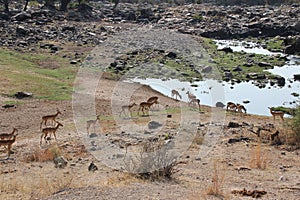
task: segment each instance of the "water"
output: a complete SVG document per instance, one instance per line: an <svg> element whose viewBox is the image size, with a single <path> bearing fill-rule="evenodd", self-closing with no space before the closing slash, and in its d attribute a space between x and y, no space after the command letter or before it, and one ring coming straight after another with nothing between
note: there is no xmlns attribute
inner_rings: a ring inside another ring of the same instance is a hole
<svg viewBox="0 0 300 200"><path fill-rule="evenodd" d="M297 100L299 100L299 97L294 97L291 93L300 93L300 81L293 81L293 74L300 74L299 57L289 56L289 61L283 67L273 67L275 68L267 71L282 76L286 78L286 83L284 87L272 86L268 83L265 88L260 88L254 85L254 81L244 82L233 85L231 83L223 82L219 82L215 80L209 80L194 82L193 85L197 85L197 87L192 87L190 82L181 82L177 80L169 80L163 81L159 79L133 79L133 81L148 85L154 89L168 96L171 96L171 89L177 89L183 98L182 101L187 101L187 96L186 92L189 91L193 93L201 100L201 104L204 105L215 106L216 102L221 102L225 104L229 101L243 104L246 108L248 113L262 115L270 115L267 107L278 106L294 107ZM235 41L234 42L222 40L223 41L215 41L219 48L230 47L235 51L244 51L248 53L258 53L268 55L278 54L269 51L253 43L243 43ZM251 102L247 104L242 102L246 100Z"/></svg>

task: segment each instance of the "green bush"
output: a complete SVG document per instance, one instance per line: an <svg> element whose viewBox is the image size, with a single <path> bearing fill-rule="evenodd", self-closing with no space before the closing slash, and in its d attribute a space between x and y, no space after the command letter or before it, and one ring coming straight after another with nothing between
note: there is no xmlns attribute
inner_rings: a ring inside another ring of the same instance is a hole
<svg viewBox="0 0 300 200"><path fill-rule="evenodd" d="M295 143L299 148L300 146L300 106L298 106L298 108L296 110L295 116L292 118L290 126L292 131L292 135L293 143Z"/></svg>

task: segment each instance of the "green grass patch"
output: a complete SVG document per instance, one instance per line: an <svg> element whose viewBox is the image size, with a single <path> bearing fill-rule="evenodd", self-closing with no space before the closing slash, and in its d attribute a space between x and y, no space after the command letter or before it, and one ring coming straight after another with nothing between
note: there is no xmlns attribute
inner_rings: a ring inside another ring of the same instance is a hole
<svg viewBox="0 0 300 200"><path fill-rule="evenodd" d="M223 51L217 51L217 45L210 39L204 38L204 46L207 50L209 54L213 58L213 62L209 64L218 68L220 72L228 71L228 72L232 73L234 79L238 79L244 81L248 79L246 75L250 73L265 74L269 78L274 78L275 76L265 70L273 68L273 66L281 66L285 64L285 60L280 57L276 57L267 55L253 54L254 53L237 52L227 53ZM237 71L233 70L238 66L243 71ZM266 63L270 66L265 65L261 65L261 63ZM276 43L277 46L281 43ZM273 47L275 49L275 43ZM225 78L223 75L223 79Z"/></svg>
<svg viewBox="0 0 300 200"><path fill-rule="evenodd" d="M22 53L24 54L4 49L0 49L0 57L1 73L0 82L3 87L0 88L0 93L8 96L12 96L19 91L23 91L33 93L34 98L53 100L66 100L71 99L71 96L73 88L73 82L75 78L78 67L69 64L68 61L60 57L53 55L36 54Z"/></svg>

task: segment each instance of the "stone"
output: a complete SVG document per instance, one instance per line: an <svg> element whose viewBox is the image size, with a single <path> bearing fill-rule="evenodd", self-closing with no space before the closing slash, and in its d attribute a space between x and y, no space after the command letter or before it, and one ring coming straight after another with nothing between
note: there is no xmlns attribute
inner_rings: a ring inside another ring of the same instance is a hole
<svg viewBox="0 0 300 200"><path fill-rule="evenodd" d="M32 97L33 97L33 94L28 92L17 92L14 96L19 99L27 98Z"/></svg>
<svg viewBox="0 0 300 200"><path fill-rule="evenodd" d="M93 162L91 163L90 164L88 168L88 171L94 172L99 169L98 168Z"/></svg>
<svg viewBox="0 0 300 200"><path fill-rule="evenodd" d="M148 128L150 129L154 129L158 128L162 126L163 125L158 122L154 121L150 121L148 124Z"/></svg>
<svg viewBox="0 0 300 200"><path fill-rule="evenodd" d="M202 71L204 73L210 73L212 71L212 67L211 66L207 66L203 68Z"/></svg>
<svg viewBox="0 0 300 200"><path fill-rule="evenodd" d="M54 158L55 169L56 168L62 168L66 167L67 163L68 163L63 156L61 156Z"/></svg>

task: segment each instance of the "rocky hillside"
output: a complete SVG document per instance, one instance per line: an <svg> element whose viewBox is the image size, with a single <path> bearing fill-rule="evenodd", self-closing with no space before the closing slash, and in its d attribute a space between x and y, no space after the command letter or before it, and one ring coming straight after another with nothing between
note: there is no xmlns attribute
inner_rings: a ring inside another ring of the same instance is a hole
<svg viewBox="0 0 300 200"><path fill-rule="evenodd" d="M218 39L225 39L255 37L259 38L281 36L286 38L286 45L290 45L286 52L292 54L299 52L300 16L300 7L296 5L292 6L282 6L278 7L270 6L217 6L202 4L192 4L174 7L168 4L151 5L149 4L136 4L120 3L116 9L112 10L113 4L106 2L91 2L92 8L87 11L69 10L68 12L30 7L25 13L18 10L13 10L10 17L4 13L0 13L0 45L18 49L26 49L35 50L35 48L49 48L52 53L60 49L59 43L73 42L77 45L96 45L107 38L106 36L120 30L121 24L129 23L144 24L151 24L152 26L173 29L183 33ZM117 25L115 26L99 26L99 21ZM47 43L50 41L54 41L56 45Z"/></svg>

